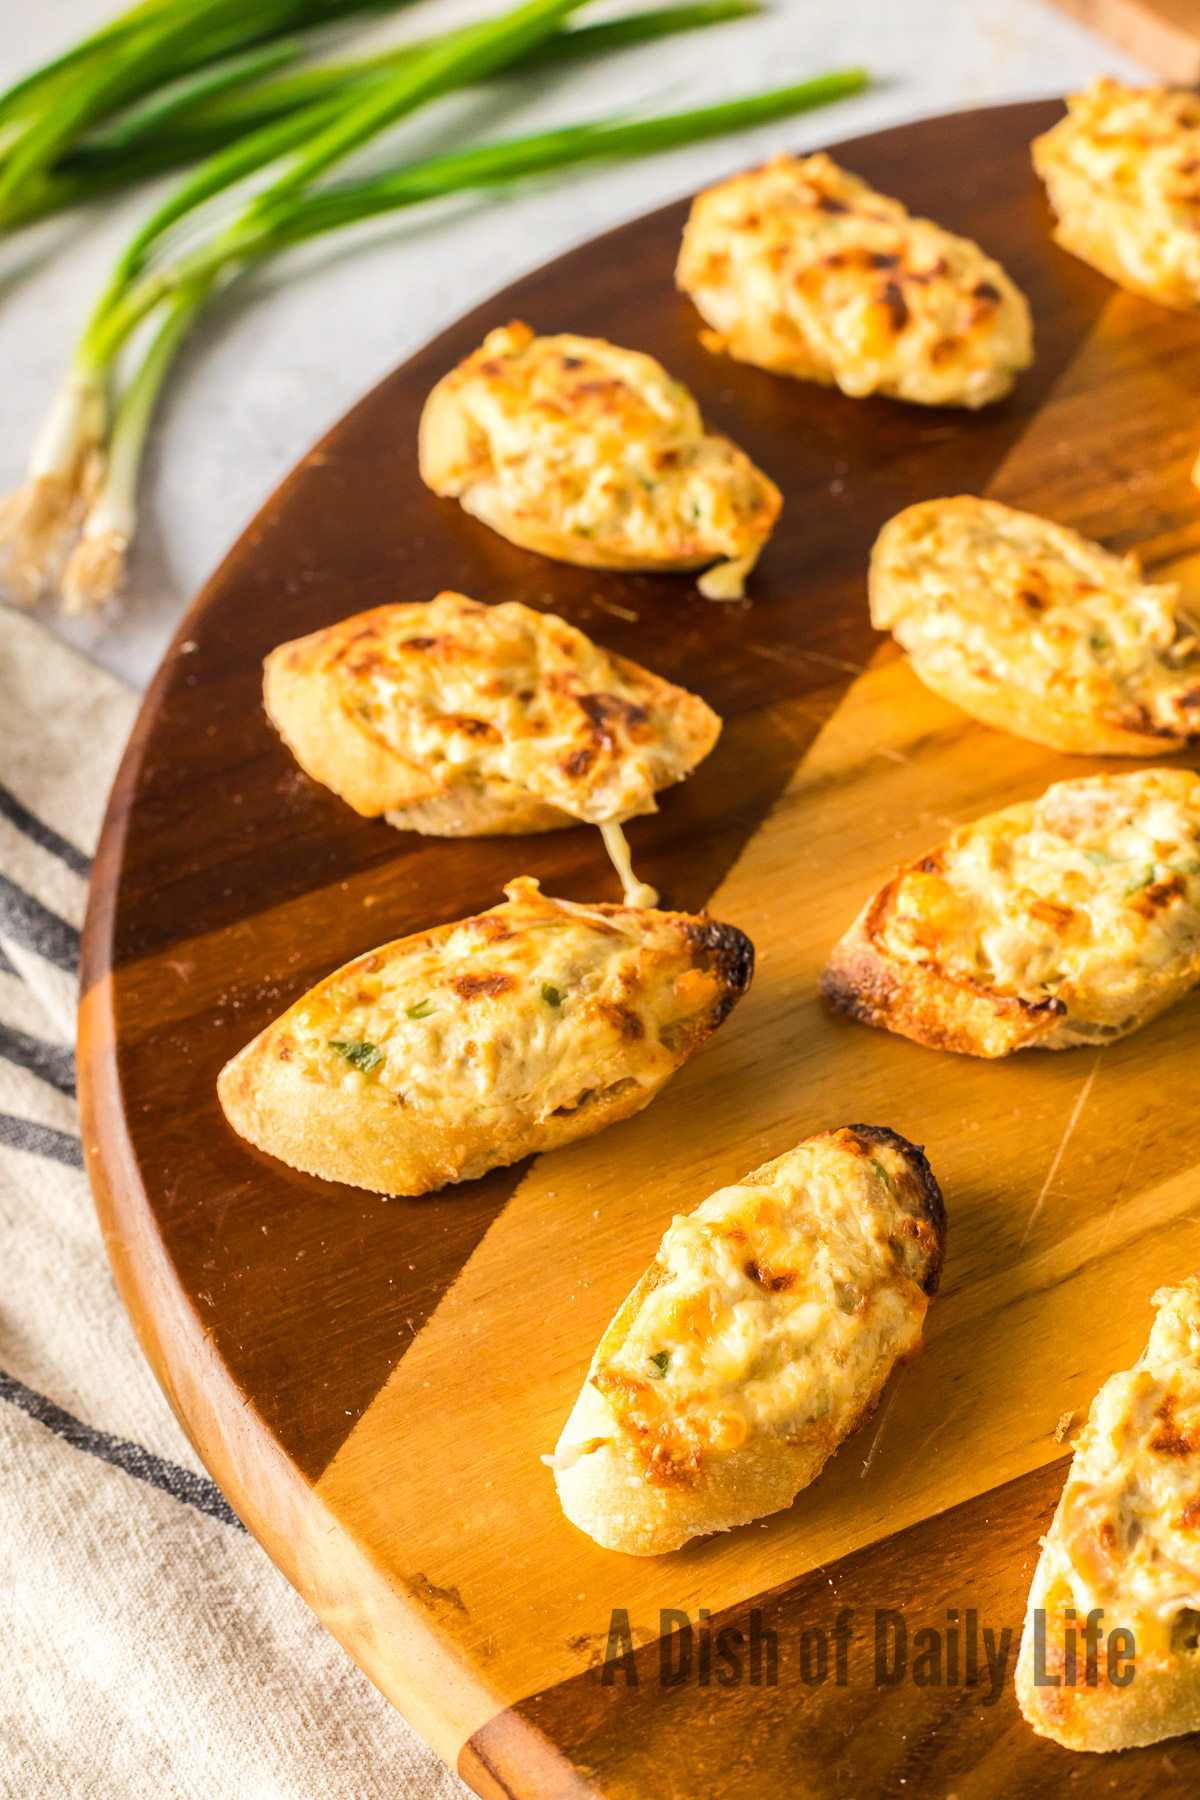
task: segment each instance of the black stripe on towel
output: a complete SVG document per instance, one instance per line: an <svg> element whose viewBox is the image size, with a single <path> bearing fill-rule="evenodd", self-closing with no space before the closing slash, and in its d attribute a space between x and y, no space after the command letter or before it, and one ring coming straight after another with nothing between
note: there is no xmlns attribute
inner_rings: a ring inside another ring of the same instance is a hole
<svg viewBox="0 0 1200 1800"><path fill-rule="evenodd" d="M212 1480L161 1458L137 1443L116 1437L84 1423L47 1398L0 1370L0 1398L19 1408L72 1446L107 1463L226 1524L243 1531L244 1527Z"/></svg>
<svg viewBox="0 0 1200 1800"><path fill-rule="evenodd" d="M74 1096L76 1088L74 1055L70 1048L54 1045L9 1026L0 1021L0 1056L32 1073L65 1095Z"/></svg>
<svg viewBox="0 0 1200 1800"><path fill-rule="evenodd" d="M84 1163L81 1141L74 1136L27 1120L0 1113L0 1145L52 1159L71 1167L83 1169Z"/></svg>
<svg viewBox="0 0 1200 1800"><path fill-rule="evenodd" d="M0 933L69 973L77 972L80 952L80 932L0 873Z"/></svg>
<svg viewBox="0 0 1200 1800"><path fill-rule="evenodd" d="M6 818L26 837L54 855L76 874L85 879L91 874L92 860L33 813L4 786L0 784L0 814Z"/></svg>

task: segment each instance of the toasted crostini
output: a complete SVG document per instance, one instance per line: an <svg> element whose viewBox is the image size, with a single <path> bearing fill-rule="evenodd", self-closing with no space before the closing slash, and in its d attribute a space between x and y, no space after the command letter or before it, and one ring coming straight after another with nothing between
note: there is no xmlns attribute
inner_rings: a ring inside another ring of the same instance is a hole
<svg viewBox="0 0 1200 1800"><path fill-rule="evenodd" d="M728 1529L787 1507L876 1404L895 1364L918 1351L926 1309L937 1288L944 1255L946 1220L941 1194L922 1151L889 1129L858 1125L816 1135L673 1221L653 1262L606 1331L551 1462L566 1517L607 1548L644 1556L675 1550L695 1536Z"/></svg>
<svg viewBox="0 0 1200 1800"><path fill-rule="evenodd" d="M901 203L878 193L822 152L800 159L786 155L701 193L692 206L677 267L677 279L711 329L702 335L706 347L775 372L839 388L851 397L879 393L922 404L980 407L1009 393L1016 373L1032 361L1032 325L1028 302L1001 266L974 244L925 219L911 217Z"/></svg>
<svg viewBox="0 0 1200 1800"><path fill-rule="evenodd" d="M442 593L431 602L382 606L280 647L265 660L264 699L268 716L305 771L366 817L382 815L398 827L443 837L522 833L556 829L584 821L600 825L656 810L655 793L689 774L716 743L722 721L701 699L599 646L565 620L514 601L487 607L458 594Z"/></svg>
<svg viewBox="0 0 1200 1800"><path fill-rule="evenodd" d="M665 571L709 568L697 585L709 599L736 599L778 517L782 499L776 486L728 439L707 431L692 395L649 355L573 334L539 337L525 324L490 331L482 346L438 383L426 403L420 426L421 477L437 494L457 498L464 508L514 543L557 560L598 568Z"/></svg>
<svg viewBox="0 0 1200 1800"><path fill-rule="evenodd" d="M1035 1731L1077 1751L1111 1751L1200 1730L1200 1275L1154 1294L1158 1312L1146 1351L1131 1370L1111 1377L1100 1390L1076 1446L1067 1480L1032 1583L1015 1680L1020 1708Z"/></svg>
<svg viewBox="0 0 1200 1800"><path fill-rule="evenodd" d="M1178 611L1178 584L1148 585L1134 556L1117 557L1072 531L991 500L962 496L917 503L887 522L875 545L870 566L871 622L894 633L923 683L984 722L1068 753L1149 756L1178 749L1200 732L1200 644L1194 624Z"/></svg>
<svg viewBox="0 0 1200 1800"><path fill-rule="evenodd" d="M1069 100L1067 117L1033 142L1033 160L1057 217L1056 242L1127 289L1168 306L1189 311L1200 305L1200 100L1194 91L1164 87L1135 88L1103 77Z"/></svg>
<svg viewBox="0 0 1200 1800"><path fill-rule="evenodd" d="M333 1181L394 1195L417 1195L574 1140L640 1111L717 1027L751 982L754 948L741 931L706 917L601 904L585 906L545 897L530 877L509 883L506 902L478 916L389 943L344 966L314 987L239 1053L221 1072L217 1089L227 1118L240 1136L291 1166Z"/></svg>
<svg viewBox="0 0 1200 1800"><path fill-rule="evenodd" d="M1154 769L1143 772L1056 782L1038 800L1014 805L963 827L938 848L894 874L871 899L834 950L820 982L832 1004L856 1018L936 1048L995 1058L1028 1047L1055 1049L1109 1042L1143 1025L1200 981L1200 778L1190 771Z"/></svg>

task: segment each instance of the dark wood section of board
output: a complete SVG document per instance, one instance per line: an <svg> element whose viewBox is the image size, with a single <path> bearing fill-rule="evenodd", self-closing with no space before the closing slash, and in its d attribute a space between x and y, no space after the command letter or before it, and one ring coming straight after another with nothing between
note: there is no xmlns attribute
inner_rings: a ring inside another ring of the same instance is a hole
<svg viewBox="0 0 1200 1800"><path fill-rule="evenodd" d="M1013 1677L1039 1538L1049 1527L1067 1465L1060 1461L708 1621L709 1662L704 1682L699 1615L688 1616L689 1637L659 1638L660 1620L630 1619L631 1632L653 1636L626 1662L616 1638L607 1678L603 1666L611 1620L597 1620L595 1668L495 1719L463 1749L459 1770L482 1795L523 1800L573 1800L576 1793L598 1792L612 1800L759 1800L763 1794L794 1794L812 1800L1024 1800L1024 1796L1118 1793L1126 1800L1195 1793L1200 1785L1200 1736L1096 1758L1079 1756L1034 1735L1017 1712ZM571 1766L548 1786L530 1752L531 1733L559 1747ZM710 1728L723 1709L736 1718L736 1732ZM847 1642L839 1671L836 1629L843 1618Z"/></svg>
<svg viewBox="0 0 1200 1800"><path fill-rule="evenodd" d="M315 1478L363 1411L519 1179L519 1169L420 1202L384 1201L294 1174L233 1139L218 1111L213 1083L223 1061L316 978L368 945L493 904L505 879L529 871L550 891L585 900L617 894L597 833L584 829L523 840L427 841L360 818L301 774L267 724L259 703L260 661L274 645L375 603L426 598L443 587L557 609L607 645L702 693L727 720L720 746L691 781L630 830L640 870L673 906L702 906L776 796L852 674L872 655L863 570L874 533L896 508L923 496L983 487L1084 338L1110 289L1050 243L1044 202L1029 170L1028 140L1058 115L1058 103L1042 102L933 121L857 141L842 153L862 175L994 250L1032 298L1039 358L1008 401L976 415L857 400L711 357L699 346L696 315L671 285L683 205L636 222L562 258L465 318L362 401L286 481L191 609L151 689L113 795L86 932L85 984L112 974L119 1086L139 1177L182 1291L253 1410L299 1468ZM652 352L694 389L710 422L729 431L782 485L786 507L745 606L705 603L686 578L605 575L551 564L509 545L421 485L414 460L418 415L430 385L493 326L516 315L543 330L578 329ZM315 933L306 899L324 891Z"/></svg>

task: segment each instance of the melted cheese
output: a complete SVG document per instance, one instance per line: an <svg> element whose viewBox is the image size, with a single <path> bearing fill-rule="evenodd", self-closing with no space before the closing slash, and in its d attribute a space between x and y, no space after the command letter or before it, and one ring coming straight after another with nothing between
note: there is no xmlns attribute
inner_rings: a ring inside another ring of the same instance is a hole
<svg viewBox="0 0 1200 1800"><path fill-rule="evenodd" d="M1079 1442L1037 1577L1048 1611L1074 1604L1081 1620L1094 1606L1105 1609L1107 1630L1120 1623L1133 1626L1140 1659L1171 1654L1172 1627L1182 1612L1200 1613L1200 1276L1154 1295L1159 1313L1146 1351L1131 1371L1113 1376L1099 1392Z"/></svg>
<svg viewBox="0 0 1200 1800"><path fill-rule="evenodd" d="M736 592L774 525L781 503L778 491L736 446L706 430L692 395L651 357L598 340L567 334L538 338L524 324L490 332L482 347L434 389L422 425L422 474L436 492L459 497L465 506L505 535L564 560L615 567L696 567L720 557L737 566Z"/></svg>
<svg viewBox="0 0 1200 1800"><path fill-rule="evenodd" d="M1015 372L1032 360L1032 328L1027 302L1002 268L975 245L926 220L911 218L901 203L876 192L822 153L802 159L785 156L701 194L692 206L676 277L714 331L704 339L708 347L794 377L833 384L852 397L879 392L926 404L982 405L1008 392Z"/></svg>
<svg viewBox="0 0 1200 1800"><path fill-rule="evenodd" d="M676 1217L663 1240L655 1265L635 1297L632 1317L623 1311L601 1348L592 1377L615 1420L683 1456L694 1450L734 1451L753 1434L790 1435L820 1424L836 1442L871 1391L880 1368L916 1346L927 1301L906 1271L901 1244L913 1227L904 1192L913 1177L903 1153L892 1144L873 1144L848 1130L817 1136L739 1185L715 1192L692 1215Z"/></svg>
<svg viewBox="0 0 1200 1800"><path fill-rule="evenodd" d="M1054 784L1037 800L1004 809L958 831L920 866L902 873L874 930L876 938L901 963L926 964L1027 1001L1056 1000L1072 1019L1107 1018L1127 1000L1133 1009L1148 979L1174 979L1187 970L1200 979L1200 778L1188 771L1160 769L1126 775L1089 777Z"/></svg>
<svg viewBox="0 0 1200 1800"><path fill-rule="evenodd" d="M1133 731L1185 734L1200 731L1200 645L1193 625L1177 613L1178 586L1145 584L1135 559L1115 557L1070 531L1004 505L968 497L923 502L904 511L884 526L871 561L872 619L878 628L891 629L922 672L941 679L1009 684L1055 708Z"/></svg>
<svg viewBox="0 0 1200 1800"><path fill-rule="evenodd" d="M1200 98L1192 91L1159 87L1134 89L1111 79L1099 79L1082 93L1068 98L1068 116L1034 143L1034 165L1045 182L1059 222L1058 237L1065 246L1125 285L1175 306L1189 308L1200 304Z"/></svg>
<svg viewBox="0 0 1200 1800"><path fill-rule="evenodd" d="M308 993L271 1029L301 1078L351 1091L384 1108L402 1105L410 1119L445 1119L491 1112L537 1120L626 1082L652 1088L677 1066L692 1026L710 1014L722 990L719 976L700 965L690 943L687 916L582 907L540 895L536 881L523 877L508 885L509 903L424 939L406 939L348 964Z"/></svg>

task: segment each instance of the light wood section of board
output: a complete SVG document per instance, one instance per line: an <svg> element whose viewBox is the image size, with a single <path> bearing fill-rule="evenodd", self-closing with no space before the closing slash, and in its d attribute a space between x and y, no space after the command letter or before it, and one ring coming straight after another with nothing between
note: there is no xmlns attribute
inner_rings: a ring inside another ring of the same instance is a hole
<svg viewBox="0 0 1200 1800"><path fill-rule="evenodd" d="M759 966L751 993L710 1045L641 1117L536 1163L319 1483L320 1498L388 1579L417 1598L481 1673L480 1705L508 1703L573 1674L602 1655L611 1608L624 1606L643 1635L656 1635L659 1609L735 1606L806 1571L1067 1454L1054 1429L1066 1413L1080 1422L1099 1383L1141 1350L1156 1286L1200 1267L1200 1175L1193 1121L1200 1001L1191 998L1133 1037L1099 1051L1029 1052L996 1064L935 1052L832 1015L815 988L828 950L891 867L930 848L956 826L1100 764L1063 757L980 726L927 691L886 647L826 726L787 791L710 904L713 915L739 923L755 940ZM949 1256L923 1354L891 1382L878 1413L786 1513L654 1561L606 1553L564 1520L541 1452L552 1450L605 1325L648 1261L672 1216L818 1129L859 1122L889 1125L926 1147L950 1211ZM1200 336L1193 321L1171 323L1149 349L1144 304L1119 294L988 492L1129 546L1139 516L1155 560L1187 571L1200 546L1200 508L1186 478L1195 433L1182 397L1200 388ZM1154 417L1154 484L1141 480ZM1071 509L1076 489L1109 523ZM1091 377L1102 370L1107 393L1098 407Z"/></svg>
<svg viewBox="0 0 1200 1800"><path fill-rule="evenodd" d="M1174 84L1191 85L1200 79L1200 4L1195 0L1052 0L1059 10L1070 14Z"/></svg>

